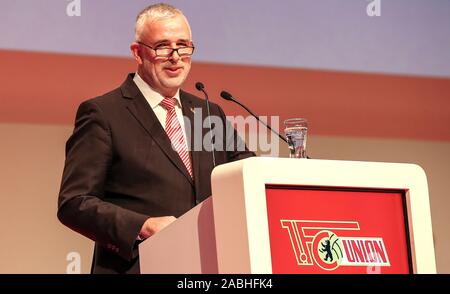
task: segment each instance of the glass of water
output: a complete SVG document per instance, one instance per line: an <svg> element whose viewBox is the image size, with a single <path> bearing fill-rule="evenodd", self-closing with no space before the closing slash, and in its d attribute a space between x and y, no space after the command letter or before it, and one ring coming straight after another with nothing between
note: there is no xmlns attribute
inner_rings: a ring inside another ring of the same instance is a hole
<svg viewBox="0 0 450 294"><path fill-rule="evenodd" d="M290 153L290 158L307 158L306 153L307 133L308 127L308 123L306 119L302 118L291 118L293 119L288 119L284 121L286 138L288 142Z"/></svg>

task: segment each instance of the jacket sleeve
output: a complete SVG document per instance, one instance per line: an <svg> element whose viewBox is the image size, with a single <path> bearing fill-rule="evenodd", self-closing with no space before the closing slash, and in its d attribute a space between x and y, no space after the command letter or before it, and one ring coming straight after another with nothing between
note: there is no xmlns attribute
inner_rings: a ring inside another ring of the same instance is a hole
<svg viewBox="0 0 450 294"><path fill-rule="evenodd" d="M148 216L129 210L108 202L104 198L104 191L105 183L112 160L112 141L110 128L105 120L101 110L91 99L81 104L77 112L74 130L66 145L66 158L58 201L58 218L63 224L114 252L123 258L129 260L137 256L137 250L134 245L140 229Z"/></svg>

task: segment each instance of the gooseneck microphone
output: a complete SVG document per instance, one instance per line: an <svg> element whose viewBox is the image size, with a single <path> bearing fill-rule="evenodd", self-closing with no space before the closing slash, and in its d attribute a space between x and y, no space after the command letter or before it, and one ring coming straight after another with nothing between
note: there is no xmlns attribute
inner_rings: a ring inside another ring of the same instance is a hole
<svg viewBox="0 0 450 294"><path fill-rule="evenodd" d="M206 102L207 112L209 124L210 133L210 137L212 146L212 154L213 164L214 168L216 166L215 157L215 152L214 154L215 149L213 136L212 131L211 118L210 111L209 98L207 93L204 88L205 88L203 83L199 82L198 81L195 85L196 89L204 94Z"/></svg>
<svg viewBox="0 0 450 294"><path fill-rule="evenodd" d="M244 108L244 109L254 117L261 123L265 126L271 131L275 134L281 139L285 142L288 143L286 139L281 135L264 122L260 120L260 118L256 115L248 108L237 100L229 93L225 91L222 91L220 94L221 97L226 100L235 102L237 104Z"/></svg>

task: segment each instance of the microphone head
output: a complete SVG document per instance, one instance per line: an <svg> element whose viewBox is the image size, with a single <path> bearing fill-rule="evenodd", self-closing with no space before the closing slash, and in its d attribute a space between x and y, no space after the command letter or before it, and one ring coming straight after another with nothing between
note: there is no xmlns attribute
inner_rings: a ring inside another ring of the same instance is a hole
<svg viewBox="0 0 450 294"><path fill-rule="evenodd" d="M195 85L195 86L198 91L202 91L204 88L204 84L200 82L197 82Z"/></svg>
<svg viewBox="0 0 450 294"><path fill-rule="evenodd" d="M232 95L229 93L225 91L222 91L220 94L220 96L226 100L232 101L234 100Z"/></svg>

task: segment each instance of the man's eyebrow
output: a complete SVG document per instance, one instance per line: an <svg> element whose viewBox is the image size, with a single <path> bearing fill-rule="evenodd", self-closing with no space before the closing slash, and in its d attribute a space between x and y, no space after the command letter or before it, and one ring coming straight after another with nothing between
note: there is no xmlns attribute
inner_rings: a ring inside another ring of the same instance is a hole
<svg viewBox="0 0 450 294"><path fill-rule="evenodd" d="M169 43L169 40L160 40L156 42L155 41L154 46L155 46L166 43Z"/></svg>

